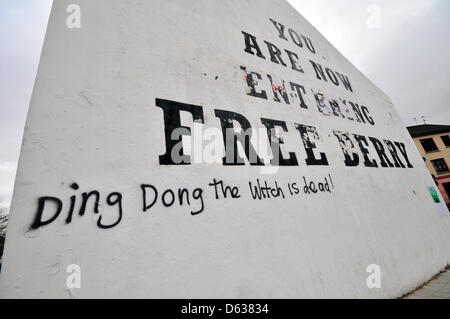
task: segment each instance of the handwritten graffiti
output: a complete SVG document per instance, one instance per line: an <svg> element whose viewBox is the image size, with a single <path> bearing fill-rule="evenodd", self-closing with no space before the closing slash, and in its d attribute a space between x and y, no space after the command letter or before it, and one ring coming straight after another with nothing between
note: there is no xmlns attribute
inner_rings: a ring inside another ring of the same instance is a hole
<svg viewBox="0 0 450 319"><path fill-rule="evenodd" d="M199 188L194 189L192 192L185 188L180 188L176 190L168 189L162 192L158 191L158 190L154 185L146 184L142 184L141 186L143 202L143 212L147 212L149 210L157 203L158 199L160 199L163 206L167 208L174 206L177 202L179 206L188 205L186 206L191 206L191 199L199 202L199 209L191 211L191 215L196 215L202 213L204 209L203 189Z"/></svg>
<svg viewBox="0 0 450 319"><path fill-rule="evenodd" d="M110 207L116 206L117 212L117 217L116 221L110 224L105 224L102 222L103 214L100 214L99 207L101 196L99 191L93 190L94 191L84 192L81 195L81 205L77 215L84 216L86 212L89 203L91 202L92 206L91 206L93 213L99 215L97 222L97 227L105 229L112 228L118 225L122 219L122 193L114 192L106 196L105 203ZM37 229L41 227L52 223L59 217L63 210L63 202L59 197L46 196L38 198L38 206L33 223L30 228L33 229ZM70 204L65 223L70 224L73 218L74 210L77 200L77 196L73 194L70 198ZM50 213L51 218L44 219L44 214L47 210L47 215L52 206L54 211ZM78 190L79 186L76 182L71 185L72 190Z"/></svg>
<svg viewBox="0 0 450 319"><path fill-rule="evenodd" d="M309 196L319 193L332 193L334 186L331 174L319 180L315 181L303 175L297 182L267 181L248 181L248 192L243 191L239 185L231 185L222 180L214 178L203 187L199 186L191 189L182 187L162 189L153 184L140 184L138 190L141 194L142 202L141 209L136 212L151 216L151 212L158 212L170 208L188 208L190 215L195 216L206 212L208 202L205 197L205 191L210 192L210 201L235 200L253 200L257 201L278 199L282 200L299 195ZM64 205L64 200L55 196L42 196L37 199L37 208L30 230L36 230L54 223L65 212L64 226L72 223L76 217L81 218L89 212L99 216L96 223L97 227L101 229L110 229L119 225L123 219L125 196L118 192L112 192L104 196L96 189L69 196L68 205ZM69 188L76 193L80 188L77 183L72 183ZM107 204L107 209L101 210L103 201ZM112 222L106 223L105 220L112 220Z"/></svg>

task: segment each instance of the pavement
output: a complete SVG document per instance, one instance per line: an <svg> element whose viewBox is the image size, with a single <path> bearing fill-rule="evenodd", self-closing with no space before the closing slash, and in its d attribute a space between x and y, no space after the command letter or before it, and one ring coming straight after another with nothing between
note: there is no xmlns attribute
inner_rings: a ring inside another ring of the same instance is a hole
<svg viewBox="0 0 450 319"><path fill-rule="evenodd" d="M434 277L428 282L414 291L407 295L402 298L405 299L450 299L450 266L446 266L448 267L442 272Z"/></svg>

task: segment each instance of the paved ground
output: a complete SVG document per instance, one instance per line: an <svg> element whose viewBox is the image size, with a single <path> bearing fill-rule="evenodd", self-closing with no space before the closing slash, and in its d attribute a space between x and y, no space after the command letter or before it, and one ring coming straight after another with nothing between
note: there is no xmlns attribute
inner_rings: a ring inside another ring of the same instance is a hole
<svg viewBox="0 0 450 319"><path fill-rule="evenodd" d="M445 271L440 274L436 276L430 281L415 291L404 297L406 299L450 299L450 266L448 266Z"/></svg>

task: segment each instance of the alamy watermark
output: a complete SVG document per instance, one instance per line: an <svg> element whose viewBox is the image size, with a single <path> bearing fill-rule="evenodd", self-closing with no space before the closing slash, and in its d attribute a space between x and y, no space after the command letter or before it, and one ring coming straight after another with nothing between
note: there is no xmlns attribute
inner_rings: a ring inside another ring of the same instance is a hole
<svg viewBox="0 0 450 319"><path fill-rule="evenodd" d="M67 28L72 29L80 29L81 27L81 7L77 4L71 4L66 8L66 12L69 14L66 20L66 24Z"/></svg>
<svg viewBox="0 0 450 319"><path fill-rule="evenodd" d="M67 266L66 271L69 274L66 279L66 287L69 289L81 289L81 267L76 264L72 264Z"/></svg>
<svg viewBox="0 0 450 319"><path fill-rule="evenodd" d="M368 266L367 265L366 272L370 274L367 278L366 283L366 284L369 289L380 289L381 287L381 267L376 264L372 264Z"/></svg>
<svg viewBox="0 0 450 319"><path fill-rule="evenodd" d="M367 17L366 24L367 28L372 29L380 29L382 26L382 11L380 6L376 4L370 4L367 8L367 12L368 16Z"/></svg>

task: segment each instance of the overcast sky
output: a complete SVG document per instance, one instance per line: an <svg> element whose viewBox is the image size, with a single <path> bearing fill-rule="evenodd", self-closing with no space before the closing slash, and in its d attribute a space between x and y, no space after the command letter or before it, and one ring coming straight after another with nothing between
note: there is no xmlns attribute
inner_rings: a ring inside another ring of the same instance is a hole
<svg viewBox="0 0 450 319"><path fill-rule="evenodd" d="M310 22L341 52L372 81L390 96L405 125L414 125L414 116L420 124L424 115L428 124L450 124L450 97L449 82L446 77L450 70L450 1L445 0L288 0L292 5ZM2 42L0 49L0 202L9 203L19 154L23 130L51 5L52 0L0 0L0 35Z"/></svg>

